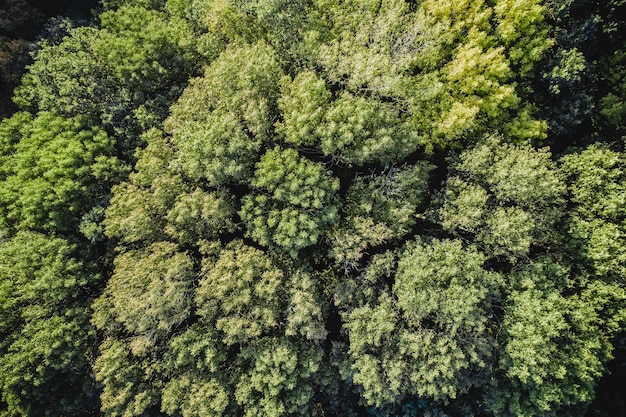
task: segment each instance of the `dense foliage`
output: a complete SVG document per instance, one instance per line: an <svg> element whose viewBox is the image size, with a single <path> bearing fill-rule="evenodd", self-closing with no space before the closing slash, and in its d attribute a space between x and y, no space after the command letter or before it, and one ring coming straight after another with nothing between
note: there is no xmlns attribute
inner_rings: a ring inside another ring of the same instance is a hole
<svg viewBox="0 0 626 417"><path fill-rule="evenodd" d="M620 375L626 346L626 118L625 1L549 0L102 0L91 25L57 18L48 23L13 99L20 110L0 121L0 416L202 417L207 416L595 416L623 414L597 388L610 369Z"/></svg>

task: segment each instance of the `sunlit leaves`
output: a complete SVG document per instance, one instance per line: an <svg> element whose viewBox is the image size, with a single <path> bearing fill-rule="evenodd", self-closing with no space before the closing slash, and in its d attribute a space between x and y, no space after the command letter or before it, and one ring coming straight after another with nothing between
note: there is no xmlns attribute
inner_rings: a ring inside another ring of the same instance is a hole
<svg viewBox="0 0 626 417"><path fill-rule="evenodd" d="M139 241L150 242L161 240L170 237L181 243L195 244L204 239L214 239L222 233L235 230L231 219L234 214L232 198L225 192L207 192L189 184L168 165L175 154L170 144L157 130L151 130L143 137L147 144L146 148L137 153L138 160L134 171L130 176L129 181L113 187L113 196L106 212L105 229L108 236L120 238L123 242L131 243Z"/></svg>
<svg viewBox="0 0 626 417"><path fill-rule="evenodd" d="M559 291L567 276L568 271L549 260L543 259L531 264L512 277L520 283L509 296L502 326L502 345L500 365L502 376L494 387L485 394L493 415L508 413L523 416L577 414L574 410L582 404L590 402L593 398L596 380L602 374L604 364L610 354L609 336L599 324L598 310L591 304L576 296L563 296Z"/></svg>
<svg viewBox="0 0 626 417"><path fill-rule="evenodd" d="M489 139L484 143L462 153L459 158L451 161L451 175L446 182L439 204L438 218L444 228L457 233L472 233L479 244L483 245L489 255L505 257L513 261L527 255L532 245L549 245L553 228L562 215L561 207L564 203L565 186L547 150L536 150L527 145L514 145L500 144L497 140Z"/></svg>
<svg viewBox="0 0 626 417"><path fill-rule="evenodd" d="M317 130L323 119L332 95L325 82L318 75L311 71L302 71L291 81L285 82L281 96L277 102L284 119L279 125L277 130L285 136L286 141L301 147L311 147L318 146L319 138Z"/></svg>
<svg viewBox="0 0 626 417"><path fill-rule="evenodd" d="M262 145L271 139L282 70L277 61L276 55L269 46L259 43L254 45L228 49L206 69L204 76L193 81L172 109L171 117L166 121L166 127L178 152L177 159L183 171L193 178L206 180L212 185L221 185L248 179Z"/></svg>
<svg viewBox="0 0 626 417"><path fill-rule="evenodd" d="M626 272L624 265L626 254L622 248L626 231L624 221L626 202L626 179L624 175L625 160L622 154L601 146L592 146L581 152L568 155L561 159L562 169L569 181L573 201L576 205L571 214L570 233L581 241L585 255L591 262L596 271L603 276L624 279Z"/></svg>
<svg viewBox="0 0 626 417"><path fill-rule="evenodd" d="M257 192L244 197L240 215L247 227L249 235L256 241L265 246L276 246L295 257L298 251L317 242L329 225L336 221L338 212L335 194L339 188L339 183L322 165L303 158L293 149L283 150L277 147L263 155L257 165L252 185Z"/></svg>
<svg viewBox="0 0 626 417"><path fill-rule="evenodd" d="M294 416L307 416L312 415L311 410L314 405L311 400L314 393L315 376L319 369L322 353L320 349L313 345L292 342L288 339L261 339L253 343L241 352L240 359L244 364L242 374L237 383L235 394L236 399L242 408L244 417L278 417L287 415Z"/></svg>
<svg viewBox="0 0 626 417"><path fill-rule="evenodd" d="M100 346L100 353L94 364L95 378L103 385L100 397L101 403L101 410L107 415L113 417L131 417L145 415L155 411L159 400L159 386L158 371L149 357L136 358L131 353L131 348L127 341L116 339L106 339Z"/></svg>
<svg viewBox="0 0 626 417"><path fill-rule="evenodd" d="M493 342L490 326L490 308L497 298L502 279L500 275L483 268L485 257L474 249L464 248L460 241L433 241L417 241L408 246L398 262L397 278L391 292L383 292L375 303L368 302L346 313L344 319L350 342L351 378L364 389L364 398L368 404L380 406L414 394L438 400L455 397L474 385L478 385L487 366Z"/></svg>
<svg viewBox="0 0 626 417"><path fill-rule="evenodd" d="M230 344L248 342L278 327L280 320L280 300L285 298L285 277L283 272L272 264L271 260L258 249L242 245L241 242L232 244L222 252L215 263L207 263L196 297L200 315L211 321L215 320L216 326L224 335L224 342Z"/></svg>
<svg viewBox="0 0 626 417"><path fill-rule="evenodd" d="M9 125L0 134L9 136L0 140L7 145L1 151L3 166L0 176L0 225L7 230L25 229L66 232L75 229L82 215L108 193L108 188L122 177L126 167L113 155L114 143L103 130L91 126L85 118L79 117L66 119L49 113L42 113L35 117L22 113L13 117L20 121L19 129L11 130L11 121L3 122Z"/></svg>
<svg viewBox="0 0 626 417"><path fill-rule="evenodd" d="M106 291L95 304L96 315L94 321L100 329L114 333L119 324L122 331L134 337L133 351L140 352L151 347L180 324L191 314L192 300L191 292L195 276L192 259L185 253L178 250L176 245L169 243L156 243L141 251L130 251L119 254L116 258L115 272L110 279Z"/></svg>

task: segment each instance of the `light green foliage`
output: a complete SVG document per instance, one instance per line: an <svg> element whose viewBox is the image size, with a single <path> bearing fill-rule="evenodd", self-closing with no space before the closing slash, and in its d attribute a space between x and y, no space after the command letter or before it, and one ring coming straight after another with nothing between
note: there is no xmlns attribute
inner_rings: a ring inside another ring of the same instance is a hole
<svg viewBox="0 0 626 417"><path fill-rule="evenodd" d="M484 247L488 255L507 258L512 261L525 257L533 246L549 245L553 238L554 227L561 217L564 201L565 185L547 149L536 150L527 145L502 144L493 137L473 148L465 151L456 159L451 160L451 174L446 182L438 203L437 217L445 229L457 234L472 233L477 243Z"/></svg>
<svg viewBox="0 0 626 417"><path fill-rule="evenodd" d="M375 99L354 96L348 93L344 93L335 101L331 103L325 115L323 122L318 128L321 150L326 155L332 155L340 161L350 164L361 165L372 162L387 162L404 157L414 151L418 144L418 137L416 131L408 123L404 123L400 117L398 109L391 105Z"/></svg>
<svg viewBox="0 0 626 417"><path fill-rule="evenodd" d="M150 415L158 410L160 381L158 368L150 357L144 356L137 357L131 354L132 349L127 341L106 338L100 346L100 353L93 366L96 379L103 385L100 397L101 405L101 410L106 416L115 417L136 417Z"/></svg>
<svg viewBox="0 0 626 417"><path fill-rule="evenodd" d="M71 413L87 412L97 409L97 394L90 373L89 357L94 335L88 320L89 287L96 284L98 276L76 258L76 247L63 239L30 232L18 232L14 238L0 241L0 402L3 406L0 415L7 416L55 416Z"/></svg>
<svg viewBox="0 0 626 417"><path fill-rule="evenodd" d="M319 297L316 285L315 278L309 274L301 270L294 272L291 281L289 291L289 300L286 313L286 317L285 335L290 336L300 336L307 340L314 342L323 342L326 338L327 332L324 326L324 301Z"/></svg>
<svg viewBox="0 0 626 417"><path fill-rule="evenodd" d="M502 342L500 366L502 374L497 386L487 391L488 405L494 415L509 414L523 416L543 416L580 415L581 405L593 400L596 379L603 373L604 364L610 356L610 334L603 331L597 307L602 304L574 296L564 296L559 291L567 282L568 270L547 259L541 259L530 264L511 277L517 283L508 297L502 328Z"/></svg>
<svg viewBox="0 0 626 417"><path fill-rule="evenodd" d="M376 301L369 301L345 313L344 318L349 340L350 376L363 390L363 396L367 404L379 407L387 403L399 402L408 396L417 395L439 401L454 397L472 387L480 385L490 359L492 344L490 308L497 298L502 282L500 275L483 269L485 257L474 249L464 248L460 241L433 241L416 241L408 245L399 260L396 279L391 292L383 291Z"/></svg>
<svg viewBox="0 0 626 417"><path fill-rule="evenodd" d="M379 174L373 173L368 176L359 176L353 180L345 198L343 210L345 217L335 228L330 235L332 256L345 269L359 261L367 248L401 239L409 232L416 222L418 214L417 210L424 202L428 192L428 174L433 167L424 161L414 165L398 167L389 165Z"/></svg>
<svg viewBox="0 0 626 417"><path fill-rule="evenodd" d="M243 416L250 417L310 416L315 415L312 411L315 404L312 400L314 392L314 382L322 357L322 352L318 347L308 344L293 342L286 338L279 339L261 339L252 343L240 354L238 359L243 362L241 368L243 372L237 382L235 393L236 400L243 410Z"/></svg>
<svg viewBox="0 0 626 417"><path fill-rule="evenodd" d="M168 214L168 225L165 231L182 243L194 243L204 239L213 239L218 237L220 233L234 230L232 219L234 212L232 201L227 194L218 192L211 193L203 192L199 188L190 193L179 194L174 205Z"/></svg>
<svg viewBox="0 0 626 417"><path fill-rule="evenodd" d="M482 1L423 1L411 9L409 2L391 0L383 2L316 2L322 11L322 29L309 33L310 42L317 42L317 61L330 81L341 84L352 93L363 91L384 99L387 106L404 111L411 127L410 143L424 145L429 152L435 147L454 147L491 130L498 130L514 141L545 137L546 124L533 117L534 108L520 99L511 68L518 68L522 77L528 75L550 44L547 27L543 20L545 9L535 0L522 3L503 0L488 4Z"/></svg>
<svg viewBox="0 0 626 417"><path fill-rule="evenodd" d="M307 60L305 53L299 46L302 39L303 27L306 27L309 13L307 9L310 1L304 0L230 0L231 4L235 5L239 10L254 19L253 27L258 28L257 38L263 37L280 53L294 61Z"/></svg>
<svg viewBox="0 0 626 417"><path fill-rule="evenodd" d="M216 379L208 379L200 377L194 378L195 377L185 375L169 382L163 390L161 411L165 412L168 415L180 415L183 417L201 417L213 415L228 416L227 409L229 402L228 393L224 387Z"/></svg>
<svg viewBox="0 0 626 417"><path fill-rule="evenodd" d="M220 233L234 230L232 219L234 212L232 199L224 192L206 192L185 182L169 165L174 153L170 144L159 131L151 130L142 137L147 143L147 147L136 154L137 160L134 171L130 176L129 181L113 187L113 196L106 212L105 229L108 236L120 238L123 242L130 243L139 241L152 242L168 238L172 238L183 244L197 244L200 240L217 238Z"/></svg>
<svg viewBox="0 0 626 417"><path fill-rule="evenodd" d="M153 244L142 250L130 250L119 254L115 260L115 270L108 283L106 291L94 304L94 322L98 328L110 334L118 329L132 338L131 346L135 355L139 355L152 348L190 316L192 307L192 289L196 276L191 259L188 254L181 252L175 244L163 242Z"/></svg>
<svg viewBox="0 0 626 417"><path fill-rule="evenodd" d="M239 241L234 241L221 251L216 261L208 257L203 264L203 270L196 296L198 314L205 320L214 324L222 336L222 342L228 345L247 343L264 336L271 335L284 328L285 334L291 336L300 336L312 341L325 340L326 333L323 327L323 317L315 283L309 273L302 270L282 271L270 257L258 249L246 245Z"/></svg>
<svg viewBox="0 0 626 417"><path fill-rule="evenodd" d="M496 32L501 41L506 47L506 53L510 61L516 68L520 77L528 76L537 62L541 59L548 48L553 44L548 37L549 26L543 21L547 10L542 1L526 0L521 1L509 0L499 0L493 9L498 23Z"/></svg>
<svg viewBox="0 0 626 417"><path fill-rule="evenodd" d="M165 366L171 374L176 375L163 388L161 410L169 415L181 415L185 417L202 417L208 415L217 415L228 416L232 415L230 392L232 387L228 380L225 369L227 365L225 349L222 350L214 328L200 325L193 325L183 333L173 338L169 345L169 349L164 359Z"/></svg>
<svg viewBox="0 0 626 417"><path fill-rule="evenodd" d="M336 100L331 102L331 94L324 81L311 71L305 71L298 74L292 83L287 82L279 102L279 106L284 115L284 121L279 127L279 131L284 134L286 140L299 146L313 147L343 163L361 165L372 162L386 162L404 157L417 149L418 137L416 131L400 117L399 111L396 107L376 99L353 95L345 92Z"/></svg>
<svg viewBox="0 0 626 417"><path fill-rule="evenodd" d="M584 256L589 260L598 274L605 277L617 278L623 282L626 277L626 252L624 248L626 233L626 224L624 220L626 213L626 179L625 175L626 161L622 153L616 152L600 145L594 145L581 152L568 155L561 158L561 168L567 177L572 195L572 200L576 205L571 212L570 233L581 242Z"/></svg>
<svg viewBox="0 0 626 417"><path fill-rule="evenodd" d="M174 174L169 168L169 164L174 154L170 144L164 139L162 134L154 129L142 136L147 143L147 147L136 154L137 162L135 166L135 172L131 173L128 181L113 187L112 192L113 196L106 212L105 225L105 232L110 237L116 237L125 242L145 241L149 242L158 241L164 238L167 225L167 213L174 206L177 196L187 191L182 179L179 175Z"/></svg>
<svg viewBox="0 0 626 417"><path fill-rule="evenodd" d="M180 251L174 243L159 242L142 249L124 251L115 258L115 271L109 280L105 291L93 304L94 313L92 321L106 337L99 347L99 355L94 365L95 378L102 384L101 402L103 412L108 416L142 416L157 412L162 389L164 385L163 366L156 352L162 352L176 329L191 316L193 305L193 288L196 278L193 262L189 255Z"/></svg>
<svg viewBox="0 0 626 417"><path fill-rule="evenodd" d="M337 220L338 212L335 194L339 188L339 181L320 164L308 160L298 155L296 150L276 147L264 154L257 165L251 184L257 192L243 197L240 215L246 225L249 235L261 245L278 247L295 257L299 250L316 243L323 234L326 228Z"/></svg>
<svg viewBox="0 0 626 417"><path fill-rule="evenodd" d="M438 35L437 26L429 27L422 14L410 12L409 2L395 0L382 2L366 1L355 1L339 2L322 0L314 2L320 16L318 26L309 32L307 42L318 43L310 46L331 82L340 82L346 85L349 90L354 91L362 89L372 91L378 96L392 97L402 93L410 79L409 71L415 68L425 55L430 53Z"/></svg>
<svg viewBox="0 0 626 417"><path fill-rule="evenodd" d="M67 232L76 228L81 217L107 193L109 187L123 176L127 168L113 154L114 143L102 130L91 126L85 118L79 117L66 119L45 112L33 117L26 113L21 113L1 124L6 126L1 131L3 147L0 154L3 167L0 173L0 227L6 230L26 229Z"/></svg>
<svg viewBox="0 0 626 417"><path fill-rule="evenodd" d="M500 130L513 140L545 137L545 124L531 117L532 109L522 104L511 78L511 64L516 64L514 56L511 63L507 58L503 44L509 46L515 37L514 30L523 38L528 30L532 33L541 22L540 18L524 22L518 19L526 10L516 2L498 1L494 7L496 14L502 17L501 27L492 28L490 23L499 21L491 20L494 10L481 1L446 1L424 1L421 6L431 25L437 25L442 44L438 49L441 71L442 83L456 87L440 100L441 115L435 115L435 136L440 145L457 142L464 137L482 133L487 126ZM518 26L522 23L526 24L525 30ZM536 42L545 42L541 37ZM508 22L504 18L514 20Z"/></svg>
<svg viewBox="0 0 626 417"><path fill-rule="evenodd" d="M278 105L284 120L277 127L278 132L284 135L286 141L300 147L313 147L318 146L319 138L317 131L324 118L332 95L326 86L325 82L314 72L306 70L298 73L292 81L283 81L282 94L278 101Z"/></svg>
<svg viewBox="0 0 626 417"><path fill-rule="evenodd" d="M224 415L274 416L291 415L313 415L312 410L318 406L313 387L322 383L317 377L322 357L318 342L325 339L324 319L314 283L309 274L301 270L282 270L266 254L239 241L234 241L221 251L216 259L205 258L202 275L196 295L200 322L173 339L165 359L166 369L175 376L164 388L162 410L171 415L203 416L207 411Z"/></svg>
<svg viewBox="0 0 626 417"><path fill-rule="evenodd" d="M279 81L283 75L275 54L270 47L260 42L254 45L229 48L207 68L203 77L194 79L172 109L170 118L166 122L166 127L178 152L177 162L190 178L207 180L210 185L221 185L246 179L251 171L262 145L270 140L273 130L273 120L276 114L276 102L279 92Z"/></svg>
<svg viewBox="0 0 626 417"><path fill-rule="evenodd" d="M281 310L281 300L286 297L285 274L274 265L270 259L259 250L235 241L223 250L215 263L209 261L205 263L196 298L198 313L207 320L215 321L217 329L223 333L223 342L229 345L246 342L272 332L279 327Z"/></svg>

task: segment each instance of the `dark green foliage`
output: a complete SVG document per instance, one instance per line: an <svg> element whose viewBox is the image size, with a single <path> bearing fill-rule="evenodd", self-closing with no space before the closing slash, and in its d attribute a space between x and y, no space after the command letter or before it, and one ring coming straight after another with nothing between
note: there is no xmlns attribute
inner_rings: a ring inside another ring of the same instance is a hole
<svg viewBox="0 0 626 417"><path fill-rule="evenodd" d="M117 10L106 11L100 15L100 28L83 27L74 29L57 44L42 41L35 55L36 60L30 67L15 95L14 100L20 107L34 112L49 111L66 116L83 115L102 125L109 133L114 133L128 157L137 145L137 137L142 129L156 126L165 118L169 105L178 97L193 69L193 34L182 19L169 20L164 13L135 6L124 6Z"/></svg>

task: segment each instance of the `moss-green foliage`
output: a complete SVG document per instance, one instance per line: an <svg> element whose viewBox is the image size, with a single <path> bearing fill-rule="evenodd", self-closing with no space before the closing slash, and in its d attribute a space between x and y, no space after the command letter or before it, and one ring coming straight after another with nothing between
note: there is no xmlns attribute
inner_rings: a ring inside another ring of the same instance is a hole
<svg viewBox="0 0 626 417"><path fill-rule="evenodd" d="M355 93L370 92L385 99L393 108L406 111L414 135L418 135L418 142L428 149L457 145L484 132L486 128L497 129L516 139L539 138L544 136L545 125L534 118L532 105L521 101L512 78L514 68L522 71L522 76L529 72L550 44L543 18L544 9L535 1L526 2L523 6L515 2L499 1L494 8L481 1L423 1L412 10L410 4L403 1L382 2L348 2L339 7L319 1L319 7L324 8L324 22L329 34L317 30L309 35L313 38L330 38L318 47L317 58L331 81L345 85L348 90Z"/></svg>
<svg viewBox="0 0 626 417"><path fill-rule="evenodd" d="M623 1L455 0L252 0L106 0L90 28L52 21L35 48L32 63L14 97L23 111L0 123L0 407L1 417L104 415L112 417L299 416L583 416L626 326L624 157L622 153ZM565 151L563 144L608 141Z"/></svg>
<svg viewBox="0 0 626 417"><path fill-rule="evenodd" d="M338 162L360 165L371 162L388 162L405 156L416 150L418 142L417 131L401 118L397 107L373 98L360 97L344 92L337 100L331 101L331 94L324 82L313 72L305 71L299 73L291 83L287 82L279 101L279 105L285 120L278 130L285 135L285 140L298 146L317 149L325 155L332 155Z"/></svg>
<svg viewBox="0 0 626 417"><path fill-rule="evenodd" d="M94 324L106 334L95 365L96 377L103 384L102 405L108 415L142 415L156 410L158 406L166 413L199 416L208 411L224 415L276 416L285 415L309 415L320 399L314 400L315 387L323 382L315 380L321 365L322 353L318 343L326 337L322 305L309 272L271 258L260 250L235 241L221 249L214 245L205 245L201 270L196 269L189 255L172 243L157 242L140 251L128 250L116 258L115 271L104 294L94 303ZM196 323L185 328L183 322L190 321ZM161 296L169 299L167 303L159 302Z"/></svg>

